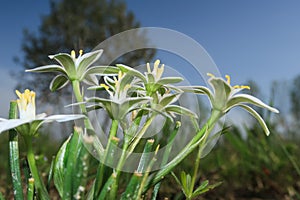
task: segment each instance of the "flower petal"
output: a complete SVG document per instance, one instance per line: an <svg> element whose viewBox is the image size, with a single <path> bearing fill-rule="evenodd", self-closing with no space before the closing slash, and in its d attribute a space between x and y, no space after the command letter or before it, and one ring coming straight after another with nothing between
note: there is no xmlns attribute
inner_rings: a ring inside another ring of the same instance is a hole
<svg viewBox="0 0 300 200"><path fill-rule="evenodd" d="M94 66L89 68L83 73L82 78L85 78L87 74L88 75L92 74L97 75L117 75L119 71L120 70L116 67L112 66Z"/></svg>
<svg viewBox="0 0 300 200"><path fill-rule="evenodd" d="M184 78L178 77L166 77L159 79L157 82L157 84L165 85L168 84L173 84L178 83L184 80L182 79Z"/></svg>
<svg viewBox="0 0 300 200"><path fill-rule="evenodd" d="M214 98L215 102L214 103L218 104L220 101L220 104L224 104L222 103L227 102L229 96L233 89L228 83L221 78L217 78L213 77L208 80L209 83L212 87L214 91Z"/></svg>
<svg viewBox="0 0 300 200"><path fill-rule="evenodd" d="M1 133L8 130L15 128L23 124L29 123L32 120L16 119L11 119L9 120L5 120L0 122L0 133Z"/></svg>
<svg viewBox="0 0 300 200"><path fill-rule="evenodd" d="M64 75L62 74L60 74L58 75L52 79L52 80L49 87L52 92L60 89L64 87L69 83L69 79Z"/></svg>
<svg viewBox="0 0 300 200"><path fill-rule="evenodd" d="M62 122L70 121L79 119L87 117L85 115L77 114L72 114L74 115L70 114L72 115L52 115L44 118L45 122L45 123L53 121Z"/></svg>
<svg viewBox="0 0 300 200"><path fill-rule="evenodd" d="M88 85L97 85L99 81L97 77L96 76L92 74L88 74L87 76L86 74L83 80L84 83Z"/></svg>
<svg viewBox="0 0 300 200"><path fill-rule="evenodd" d="M194 118L198 118L197 114L196 114L190 110L181 106L175 105L170 105L166 107L165 110L167 112L175 113L175 114L188 116Z"/></svg>
<svg viewBox="0 0 300 200"><path fill-rule="evenodd" d="M116 64L117 68L118 66L119 68L122 72L127 73L133 76L135 76L142 80L145 84L147 81L144 75L140 72L139 71L132 68L128 66L121 64Z"/></svg>
<svg viewBox="0 0 300 200"><path fill-rule="evenodd" d="M47 66L42 66L31 69L25 70L27 72L60 72L66 75L67 75L66 71L65 70L62 66L56 65L45 65Z"/></svg>
<svg viewBox="0 0 300 200"><path fill-rule="evenodd" d="M67 74L70 79L76 79L77 77L76 69L75 65L74 60L71 56L71 55L64 53L60 53L55 55L50 55L49 57L50 59L54 59L61 64L61 65L65 70Z"/></svg>
<svg viewBox="0 0 300 200"><path fill-rule="evenodd" d="M98 60L101 55L102 55L103 51L102 49L99 50L87 53L83 55L78 58L77 59L75 64L77 68L78 77L79 76L80 76L85 72L87 68Z"/></svg>
<svg viewBox="0 0 300 200"><path fill-rule="evenodd" d="M211 100L211 98L213 95L209 88L202 86L179 86L178 88L184 91L184 92L188 92L198 94L203 94L207 95Z"/></svg>
<svg viewBox="0 0 300 200"><path fill-rule="evenodd" d="M266 124L262 118L255 110L248 106L243 104L238 104L235 106L239 106L243 108L244 109L249 113L255 118L256 118L262 127L265 132L267 136L271 133L270 132Z"/></svg>
<svg viewBox="0 0 300 200"><path fill-rule="evenodd" d="M266 104L257 98L253 96L246 94L238 94L234 96L227 102L226 110L225 113L237 104L245 103L252 104L259 107L265 108L275 113L279 113L279 111L277 109L270 106Z"/></svg>

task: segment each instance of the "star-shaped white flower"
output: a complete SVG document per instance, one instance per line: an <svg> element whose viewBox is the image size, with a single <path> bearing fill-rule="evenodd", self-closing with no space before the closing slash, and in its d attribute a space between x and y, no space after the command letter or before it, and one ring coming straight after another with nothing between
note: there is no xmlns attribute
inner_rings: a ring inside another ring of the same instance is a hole
<svg viewBox="0 0 300 200"><path fill-rule="evenodd" d="M220 78L208 73L208 75L210 78L208 81L213 90L212 92L208 87L200 86L189 86L181 87L179 88L187 92L192 92L198 94L203 94L207 95L211 103L213 111L214 110L220 111L222 115L226 113L231 109L235 107L240 107L249 112L252 116L256 118L264 130L267 136L270 132L266 124L260 115L252 108L247 104L250 104L267 109L275 113L280 113L277 109L270 106L266 104L259 99L251 95L247 94L239 94L242 90L251 88L248 86L240 85L230 86L230 76L226 74L226 80Z"/></svg>
<svg viewBox="0 0 300 200"><path fill-rule="evenodd" d="M75 115L77 114L69 115L53 115L47 117L45 113L40 114L36 116L35 96L35 92L25 89L24 93L20 93L17 89L16 93L19 98L17 101L19 113L19 119L6 119L0 118L0 133L15 128L20 134L24 136L28 135L32 136L36 134L40 126L44 123L53 122L51 121L64 122L78 119L86 117L83 115Z"/></svg>

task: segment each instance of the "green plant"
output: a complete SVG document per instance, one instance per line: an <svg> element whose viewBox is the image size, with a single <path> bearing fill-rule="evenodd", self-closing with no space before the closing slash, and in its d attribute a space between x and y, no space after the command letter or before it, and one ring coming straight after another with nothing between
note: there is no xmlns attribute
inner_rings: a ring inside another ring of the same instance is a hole
<svg viewBox="0 0 300 200"><path fill-rule="evenodd" d="M63 144L52 162L49 173L48 184L52 179L61 199L129 199L156 198L161 183L166 175L170 174L192 151L199 149L193 174L181 172L180 180L174 176L181 188L187 199L191 199L217 186L219 183L210 185L205 180L196 189L198 169L203 148L211 140L210 135L218 121L233 107L239 106L254 116L268 135L269 131L264 121L258 113L246 104L255 105L277 113L276 109L269 106L253 96L245 94L237 94L244 89L249 89L249 86L231 86L229 75L225 80L209 74L209 82L213 90L203 86L179 86L173 85L184 80L180 77L163 77L164 67L159 61L155 62L152 71L150 64L147 64L147 70L144 74L130 67L124 65L108 66L91 66L100 57L102 50L86 54L80 52L77 59L73 50L71 54L61 53L49 57L57 61L59 65L47 65L28 70L32 72L56 72L60 73L50 82L50 89L54 91L63 88L66 84L71 83L76 100L73 106L78 106L83 114L67 115L56 115L47 117L35 114L35 93L26 89L24 93L17 92L20 119L3 119L0 123L0 132L13 129L17 131L24 139L27 149L27 158L31 174L34 180L30 179L27 197L31 199L35 196L41 199L50 199L48 191L37 169L32 142L34 137L38 136L37 130L43 123L55 120L61 122L83 118L84 122L84 127L74 127L74 132ZM208 96L211 103L211 114L206 123L200 128L197 114L186 108L175 103L185 91ZM180 150L176 156L170 157L175 138L182 122L177 121L179 115L184 116L192 122L194 133L184 148ZM106 145L99 139L87 112L99 109L105 110L110 119L110 128ZM155 136L145 137L146 132L159 115L167 119L165 126L169 126L169 130L164 133L165 138L160 139ZM131 165L131 159L136 153L140 154L137 166L133 166L134 173L126 175L131 176L128 186L122 185L122 176L126 165ZM93 146L100 161L94 174L89 178L90 165L92 158L84 144L89 144ZM107 97L94 96L84 98L82 87L83 82L93 85L87 89L105 92ZM168 141L162 153L162 158L158 168L154 168L158 160L158 154L164 141ZM104 83L98 85L96 76L103 76ZM35 194L31 191L34 184ZM117 133L121 129L121 136ZM21 187L15 184L16 189ZM154 188L153 193L149 191ZM14 153L11 157L17 156Z"/></svg>

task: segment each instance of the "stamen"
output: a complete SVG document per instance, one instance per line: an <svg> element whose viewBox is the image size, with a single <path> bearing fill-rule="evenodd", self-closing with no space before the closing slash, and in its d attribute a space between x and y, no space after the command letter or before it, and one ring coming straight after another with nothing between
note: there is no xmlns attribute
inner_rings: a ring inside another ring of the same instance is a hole
<svg viewBox="0 0 300 200"><path fill-rule="evenodd" d="M76 54L74 50L72 50L71 53L71 57L75 59L76 58Z"/></svg>
<svg viewBox="0 0 300 200"><path fill-rule="evenodd" d="M83 50L79 50L79 55L82 56L83 52Z"/></svg>
<svg viewBox="0 0 300 200"><path fill-rule="evenodd" d="M226 80L227 78L227 82L230 86L231 79L229 75L225 75Z"/></svg>
<svg viewBox="0 0 300 200"><path fill-rule="evenodd" d="M102 84L99 85L104 88L106 89L104 90L109 90L109 86L107 86L107 85L102 83Z"/></svg>
<svg viewBox="0 0 300 200"><path fill-rule="evenodd" d="M239 86L243 89L247 89L250 90L251 89L250 86L243 85Z"/></svg>
<svg viewBox="0 0 300 200"><path fill-rule="evenodd" d="M246 89L250 90L251 89L250 86L240 85L236 85L232 87L235 89Z"/></svg>
<svg viewBox="0 0 300 200"><path fill-rule="evenodd" d="M146 66L147 66L147 69L148 73L152 73L151 72L150 64L148 62Z"/></svg>
<svg viewBox="0 0 300 200"><path fill-rule="evenodd" d="M154 72L157 72L158 67L160 63L160 60L156 60L154 63Z"/></svg>
<svg viewBox="0 0 300 200"><path fill-rule="evenodd" d="M214 78L215 76L213 74L209 73L207 73L207 76Z"/></svg>

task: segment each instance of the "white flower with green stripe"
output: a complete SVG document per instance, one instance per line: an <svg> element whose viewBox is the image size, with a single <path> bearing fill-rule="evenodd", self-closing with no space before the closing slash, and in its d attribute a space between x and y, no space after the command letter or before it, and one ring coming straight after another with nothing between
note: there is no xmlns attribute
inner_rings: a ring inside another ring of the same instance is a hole
<svg viewBox="0 0 300 200"><path fill-rule="evenodd" d="M39 129L43 123L48 123L54 121L60 122L64 122L78 119L86 117L83 115L78 115L74 114L70 115L54 115L48 116L44 113L37 115L36 116L35 96L35 92L27 89L22 94L16 89L16 93L19 98L17 102L19 113L19 119L0 119L0 133L14 128L23 136L33 136L37 134Z"/></svg>
<svg viewBox="0 0 300 200"><path fill-rule="evenodd" d="M70 82L77 81L81 82L82 81L90 85L98 84L98 81L95 75L113 74L117 74L119 70L115 67L109 66L92 66L100 57L104 50L99 50L91 52L84 54L82 50L79 51L79 55L76 59L76 54L74 50L69 54L65 53L61 53L49 56L49 58L58 61L59 65L56 64L43 66L32 69L26 70L26 72L58 72L59 74L53 78L50 84L50 90L53 91L60 89L67 85Z"/></svg>
<svg viewBox="0 0 300 200"><path fill-rule="evenodd" d="M251 95L247 94L238 93L245 89L250 89L250 86L239 85L231 86L230 82L231 82L229 75L226 75L226 81L222 78L216 77L208 72L209 79L208 82L211 87L212 87L213 91L208 88L204 86L186 86L179 88L187 92L192 92L198 94L202 94L207 95L211 103L212 109L219 112L223 115L235 107L241 107L257 119L267 135L269 135L270 132L266 124L260 115L252 108L248 104L253 105L267 109L275 113L280 113L277 109L270 106L266 104L259 99Z"/></svg>

